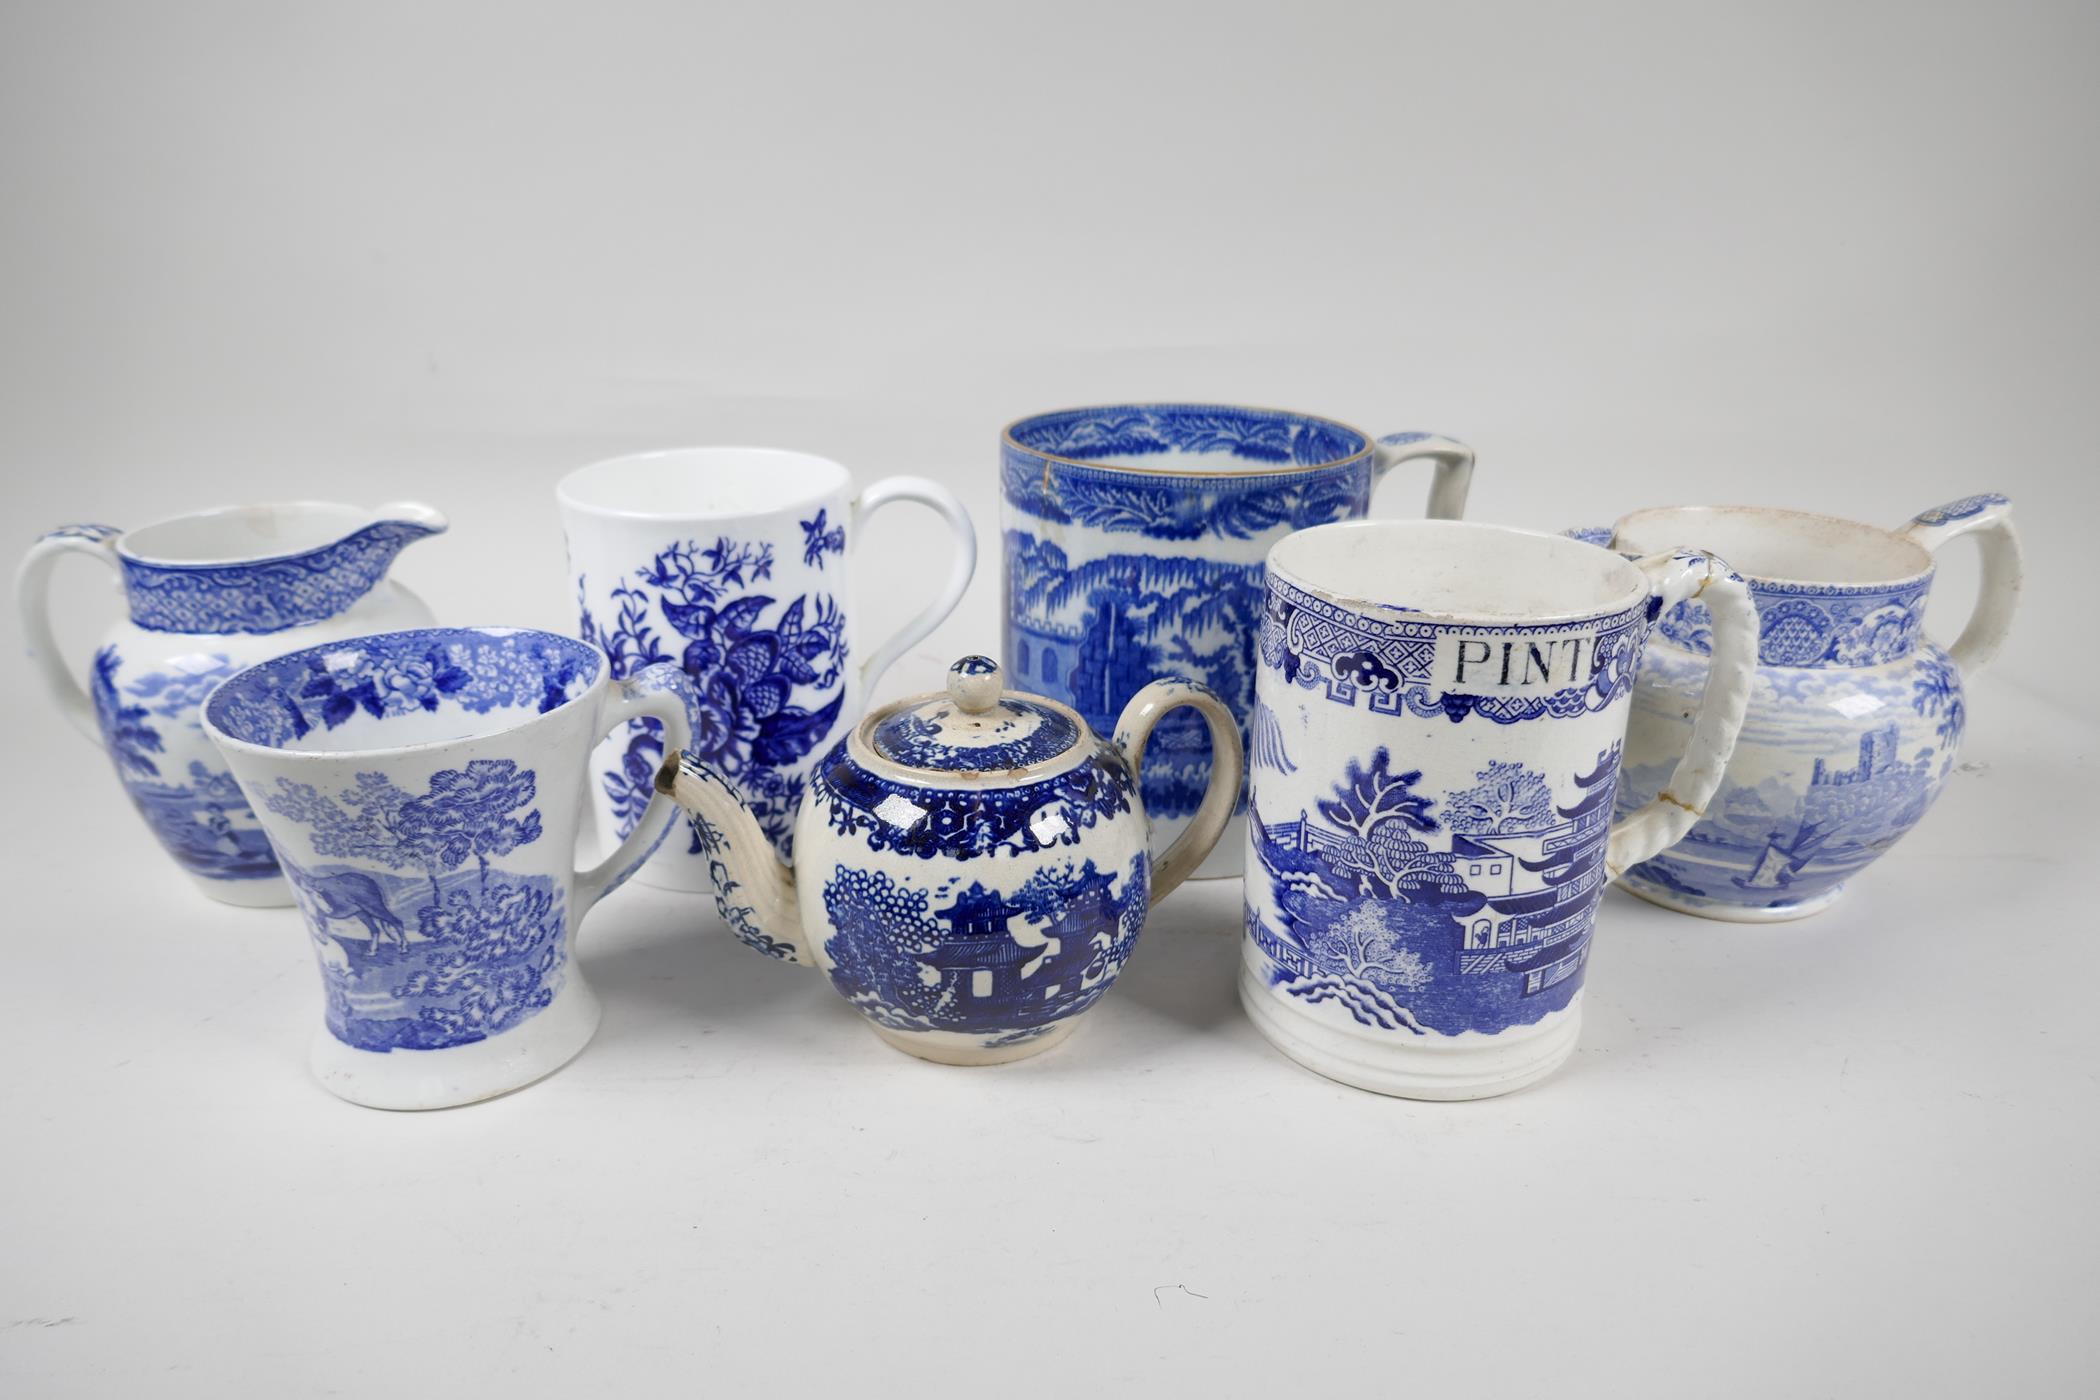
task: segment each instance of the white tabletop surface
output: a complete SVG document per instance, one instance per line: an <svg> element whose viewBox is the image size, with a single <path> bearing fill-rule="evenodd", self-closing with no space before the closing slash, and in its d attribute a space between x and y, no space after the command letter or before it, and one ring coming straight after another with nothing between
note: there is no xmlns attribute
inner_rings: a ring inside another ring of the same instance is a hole
<svg viewBox="0 0 2100 1400"><path fill-rule="evenodd" d="M1998 665L1973 681L1962 762L1937 808L1830 913L1776 928L1712 924L1606 895L1573 1062L1536 1089L1473 1105L1410 1104L1323 1082L1269 1049L1236 1006L1237 885L1189 885L1159 908L1122 980L1067 1046L1011 1067L947 1070L886 1049L817 976L737 947L705 901L631 885L590 915L578 955L606 1010L596 1042L554 1077L496 1102L417 1116L351 1108L306 1077L320 991L296 914L206 903L151 842L103 759L59 721L24 665L0 667L0 843L10 895L0 1003L0 1396L1045 1395L2089 1395L2100 1368L2100 920L2095 914L2094 343L2091 12L1900 9L1662 24L1548 7L1520 26L1463 10L1309 5L1201 33L1074 6L1057 33L891 12L580 7L491 34L447 7L260 20L236 7L22 7L8 20L0 480L13 545L62 520L136 524L222 501L428 498L456 522L397 566L445 621L571 625L551 484L569 467L619 450L687 442L773 442L951 482L976 512L983 562L970 598L874 698L930 687L952 656L999 645L995 430L1025 411L1108 398L1182 396L1293 404L1372 427L1446 430L1481 450L1472 518L1553 529L1681 500L1779 503L1885 523L1979 489L2014 494L2032 566L2025 609ZM863 542L862 650L932 593L938 525L900 508ZM77 661L117 605L88 564L60 570L60 626ZM1965 545L1944 566L1931 626L1954 631L1976 572ZM1228 103L1212 85L1249 64L1270 78Z"/></svg>

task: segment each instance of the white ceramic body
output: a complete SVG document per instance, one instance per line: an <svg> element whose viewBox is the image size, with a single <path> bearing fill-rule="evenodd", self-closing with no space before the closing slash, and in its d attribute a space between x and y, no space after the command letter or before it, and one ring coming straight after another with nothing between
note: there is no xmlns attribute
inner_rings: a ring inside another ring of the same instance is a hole
<svg viewBox="0 0 2100 1400"><path fill-rule="evenodd" d="M885 716L919 703L910 701L870 716L818 766L798 822L794 869L781 865L738 796L720 775L686 757L673 785L701 832L723 920L741 942L769 956L820 968L884 1042L922 1059L954 1065L990 1065L1035 1055L1063 1041L1110 987L1130 956L1150 908L1197 868L1224 830L1241 784L1237 722L1221 698L1195 683L1164 680L1134 696L1111 742L1097 739L1074 712L1052 701L1041 705L1071 746L1041 761L944 772L885 759L870 736ZM1151 734L1161 717L1186 705L1203 717L1220 753L1204 803L1175 842L1155 858L1138 784ZM973 678L998 675L992 661L966 657ZM926 727L953 742L951 709Z"/></svg>
<svg viewBox="0 0 2100 1400"><path fill-rule="evenodd" d="M1755 644L1746 589L1709 555L1658 555L1635 564L1560 537L1449 522L1368 522L1318 527L1287 539L1270 553L1252 746L1241 998L1258 1029L1288 1055L1325 1076L1379 1092L1423 1099L1469 1099L1516 1090L1553 1072L1575 1048L1594 914L1604 886L1628 865L1679 838L1719 778L1740 721ZM1612 797L1633 687L1654 606L1701 594L1716 607L1720 683L1709 694L1671 784L1673 793L1612 826Z"/></svg>
<svg viewBox="0 0 2100 1400"><path fill-rule="evenodd" d="M688 735L686 681L673 667L656 667L613 681L602 654L572 639L518 629L426 629L350 639L279 658L231 677L207 701L204 726L252 804L294 888L320 963L326 1010L309 1061L322 1086L357 1105L391 1109L445 1108L509 1092L554 1071L583 1049L599 1022L600 1006L572 957L576 928L594 903L628 876L672 826L676 806L661 798L621 848L589 871L573 866L590 750L606 731L647 715L679 741Z"/></svg>
<svg viewBox="0 0 2100 1400"><path fill-rule="evenodd" d="M1223 695L1245 728L1253 707L1254 642L1262 612L1262 563L1272 545L1296 529L1366 515L1376 483L1402 463L1420 461L1433 467L1426 510L1433 519L1462 515L1474 460L1471 450L1447 437L1410 431L1373 440L1355 427L1308 415L1229 405L1136 404L1041 413L1010 426L1002 436L1002 518L1006 571L1004 662L1016 683L1071 705L1103 731L1137 690L1160 674L1185 674ZM1177 838L1201 800L1211 760L1204 726L1179 716L1163 728L1144 790L1158 842ZM1198 877L1240 874L1243 818L1237 816Z"/></svg>
<svg viewBox="0 0 2100 1400"><path fill-rule="evenodd" d="M125 533L97 526L69 527L46 536L24 561L18 592L32 651L59 711L104 748L134 805L172 858L213 899L242 906L282 906L293 902L254 817L201 728L200 704L214 684L251 664L321 641L427 625L434 619L422 601L383 572L401 545L445 528L444 518L426 506L399 504L372 509L308 502L201 512ZM47 617L51 565L64 554L87 554L110 567L120 583L134 585L134 606L101 635L84 678L65 667ZM173 602L159 584L182 590Z"/></svg>
<svg viewBox="0 0 2100 1400"><path fill-rule="evenodd" d="M794 821L813 766L858 718L867 695L893 661L947 618L975 571L975 535L967 512L949 490L923 478L893 477L857 493L844 466L820 457L775 449L731 447L676 450L612 459L572 472L557 489L583 637L611 655L616 676L659 660L680 663L695 683L694 754L735 783L784 857L791 852ZM934 602L865 660L854 617L853 546L869 513L898 499L928 504L948 520L956 549ZM624 836L650 798L652 777L664 756L661 736L646 725L601 745L594 759L593 804L600 833L608 840ZM709 864L693 833L665 843L640 876L647 883L684 891L707 891Z"/></svg>
<svg viewBox="0 0 2100 1400"><path fill-rule="evenodd" d="M1627 872L1626 888L1667 908L1732 922L1769 922L1813 915L1840 899L1850 878L1893 847L1936 801L1957 760L1967 716L1966 683L1995 652L2010 622L2020 586L2019 545L2005 498L1978 495L1923 513L1899 531L1797 512L1745 507L1665 508L1630 513L1613 528L1613 547L1634 554L1667 537L1722 552L1743 571L1761 618L1761 655L1746 719L1725 782L1685 841ZM1620 795L1622 806L1651 799L1667 776L1669 756L1682 748L1690 705L1707 680L1707 631L1702 608L1690 603L1662 617L1635 692ZM1934 571L1932 552L1945 541L1973 533L1986 549L1976 620L1950 651L1925 638L1921 625Z"/></svg>

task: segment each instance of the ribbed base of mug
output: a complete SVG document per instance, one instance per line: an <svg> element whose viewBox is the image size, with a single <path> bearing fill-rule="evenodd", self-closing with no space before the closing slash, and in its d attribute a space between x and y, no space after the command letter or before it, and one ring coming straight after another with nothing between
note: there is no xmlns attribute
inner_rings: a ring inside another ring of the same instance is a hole
<svg viewBox="0 0 2100 1400"><path fill-rule="evenodd" d="M1241 1002L1253 1024L1271 1044L1302 1066L1338 1082L1385 1095L1429 1101L1459 1101L1491 1097L1517 1091L1549 1076L1570 1057L1580 1035L1580 997L1532 1026L1495 1035L1475 1034L1434 1038L1387 1032L1374 1035L1327 1023L1309 1010L1300 1012L1279 999L1258 973L1243 964L1239 984Z"/></svg>
<svg viewBox="0 0 2100 1400"><path fill-rule="evenodd" d="M895 1048L918 1058L947 1065L974 1066L1001 1064L1031 1057L1061 1044L1078 1026L1078 1017L1053 1023L1041 1033L1010 1044L986 1047L981 1036L939 1031L910 1032L894 1030L871 1023L871 1027L880 1038Z"/></svg>
<svg viewBox="0 0 2100 1400"><path fill-rule="evenodd" d="M234 880L214 879L186 872L204 895L218 902L239 907L291 907L295 901L289 885L282 875L273 875L266 878Z"/></svg>
<svg viewBox="0 0 2100 1400"><path fill-rule="evenodd" d="M1645 901L1673 911L1719 921L1759 924L1791 921L1809 917L1827 910L1845 894L1846 886L1841 884L1799 901L1762 905L1748 905L1685 896L1630 874L1621 877L1619 884L1630 893Z"/></svg>
<svg viewBox="0 0 2100 1400"><path fill-rule="evenodd" d="M423 1110L453 1107L500 1096L544 1078L570 1061L590 1042L601 1019L600 1002L571 966L564 989L551 1004L521 1024L485 1040L437 1050L396 1049L377 1053L346 1045L323 1028L315 1038L308 1063L323 1088L354 1104L388 1110Z"/></svg>

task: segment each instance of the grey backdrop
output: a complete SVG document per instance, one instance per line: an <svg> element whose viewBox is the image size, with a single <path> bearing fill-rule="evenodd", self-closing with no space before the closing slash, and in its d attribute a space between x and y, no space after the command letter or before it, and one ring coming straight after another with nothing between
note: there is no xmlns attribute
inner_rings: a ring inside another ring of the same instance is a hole
<svg viewBox="0 0 2100 1400"><path fill-rule="evenodd" d="M49 523L137 524L212 503L420 497L451 513L398 573L451 621L570 625L553 481L573 464L641 447L756 441L831 453L866 480L897 470L938 476L977 512L979 581L883 691L922 689L960 651L996 647L998 427L1033 409L1122 397L1213 397L1294 406L1382 431L1425 427L1479 450L1472 517L1540 528L1671 502L1779 503L1893 524L1946 499L2002 489L2016 499L2030 552L2027 610L1971 712L1971 780L1848 922L1729 940L1618 898L1588 1064L1619 1067L1476 1111L1429 1115L1353 1099L1272 1064L1230 1009L1230 900L1183 902L1225 933L1162 945L1134 970L1121 1030L1033 1080L1011 1077L967 1142L967 1092L859 1057L858 1031L736 951L669 943L670 905L603 916L607 1030L584 1062L514 1101L413 1123L340 1111L299 1077L312 991L296 934L193 906L20 665L0 669L14 976L1 1019L12 1148L0 1376L136 1392L165 1360L202 1386L236 1353L258 1386L371 1382L457 1347L440 1375L704 1380L669 1360L696 1345L745 1378L857 1356L911 1335L914 1299L958 1309L953 1346L980 1359L1003 1348L1039 1264L1105 1340L1102 1375L1170 1380L1190 1365L1221 1395L1281 1360L1258 1322L1291 1316L1308 1337L1332 1324L1386 1349L1378 1358L1330 1347L1291 1363L1356 1379L1541 1367L1525 1393L1766 1384L1859 1394L1901 1377L2048 1392L2093 1358L2090 1032L2045 1045L1963 1022L1962 1006L2001 939L2061 935L2000 1002L2091 1024L2077 904L2022 905L2018 879L2091 856L2095 506L2090 417L2100 377L2100 7L2092 4L9 4L0 9L0 453L9 538L19 547ZM1009 1204L953 1218L997 1254L959 1295L935 1256L891 1252L884 1231L968 1200L962 1165L1065 1124L1106 1215L1048 1235ZM892 579L862 610L865 633L887 630L930 594L935 522L894 511L867 534L862 576ZM2005 926L1933 930L1924 888L1995 832ZM1262 1217L1246 1179L1297 1180L1292 1143L1320 1142L1336 1181L1360 1192L1302 1233ZM860 1179L856 1216L821 1171L850 1122L854 1146L944 1184L930 1197ZM358 1220L385 1200L440 1213L420 1252L370 1254ZM62 611L79 657L115 605L91 566L66 569ZM823 1303L856 1351L797 1351L798 1298ZM1948 560L1934 624L1944 634L1971 593L1972 561ZM573 1200L590 1227L512 1219L524 1198ZM738 1007L800 996L806 1017L746 1027ZM671 1168L735 1163L710 1205ZM1827 990L1793 978L1799 957L1843 946ZM1468 1262L1480 1230L1515 1258L1514 1277ZM1522 1171L1535 1152L1571 1185L1567 1204ZM1882 1017L1878 1056L1844 1039L1854 1015ZM1072 1370L1032 1373L1047 1387L1090 1373L1075 1329ZM1414 513L1417 485L1393 485L1379 509Z"/></svg>

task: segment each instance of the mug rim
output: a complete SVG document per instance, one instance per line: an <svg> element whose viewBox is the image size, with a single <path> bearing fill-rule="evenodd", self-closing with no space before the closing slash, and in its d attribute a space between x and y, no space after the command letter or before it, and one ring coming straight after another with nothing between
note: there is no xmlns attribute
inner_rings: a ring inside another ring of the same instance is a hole
<svg viewBox="0 0 2100 1400"><path fill-rule="evenodd" d="M1028 413L1008 423L1001 431L1001 446L1060 465L1107 472L1190 479L1253 479L1309 473L1350 465L1373 454L1378 443L1370 433L1342 420L1294 409L1239 403L1157 399L1090 403ZM1133 466L1063 455L1030 447L1018 440L1014 430L1037 420L1066 415L1128 409L1154 410L1168 407L1201 410L1221 410L1267 414L1324 424L1356 436L1365 444L1360 450L1345 456L1310 464L1265 464L1260 470L1218 471Z"/></svg>
<svg viewBox="0 0 2100 1400"><path fill-rule="evenodd" d="M1671 514L1710 516L1736 515L1770 521L1810 524L1858 536L1873 536L1881 543L1892 546L1918 562L1909 572L1843 580L1801 577L1795 572L1777 573L1731 566L1747 581L1794 591L1842 591L1877 592L1906 586L1930 577L1937 568L1931 550L1896 531L1835 515L1774 506L1680 504L1644 507L1622 514L1612 525L1612 549L1620 548L1619 535L1634 521Z"/></svg>
<svg viewBox="0 0 2100 1400"><path fill-rule="evenodd" d="M800 449L767 445L730 443L726 444L695 444L616 454L572 468L557 481L554 492L560 509L599 518L633 521L731 521L803 511L843 493L851 496L851 471L837 459ZM579 497L579 482L589 474L684 457L697 458L712 454L747 454L797 460L830 469L833 479L825 487L748 509L671 510L641 506L611 506Z"/></svg>
<svg viewBox="0 0 2100 1400"><path fill-rule="evenodd" d="M1484 522L1445 520L1358 519L1324 523L1287 535L1270 548L1264 562L1266 574L1288 581L1292 586L1348 610L1395 620L1459 626L1570 625L1613 618L1644 607L1654 592L1647 577L1633 562L1618 554L1558 534ZM1529 542L1546 547L1541 554L1569 554L1571 563L1595 565L1606 578L1623 577L1621 596L1615 601L1573 609L1548 611L1438 608L1417 608L1353 596L1313 581L1277 556L1295 548L1317 548L1317 537L1343 532L1375 532L1397 537L1425 534L1466 535Z"/></svg>
<svg viewBox="0 0 2100 1400"><path fill-rule="evenodd" d="M213 686L199 706L199 717L208 737L215 743L241 752L288 760L390 759L514 734L543 721L550 721L600 692L610 684L610 657L595 643L534 627L474 625L413 628L365 634L316 644L270 657L242 668ZM596 664L595 674L584 688L550 709L536 712L505 725L459 737L372 748L295 749L260 743L228 733L213 715L219 699L236 682L258 672L315 654L348 649L364 643L413 637L466 633L490 636L537 636L589 652Z"/></svg>

